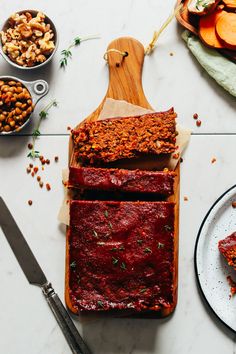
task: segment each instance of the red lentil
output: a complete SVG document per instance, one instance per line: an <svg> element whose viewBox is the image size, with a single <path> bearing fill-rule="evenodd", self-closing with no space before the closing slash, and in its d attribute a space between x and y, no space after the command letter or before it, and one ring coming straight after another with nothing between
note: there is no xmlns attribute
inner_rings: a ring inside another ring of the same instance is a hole
<svg viewBox="0 0 236 354"><path fill-rule="evenodd" d="M197 126L200 127L202 123L201 120L197 120L196 123Z"/></svg>
<svg viewBox="0 0 236 354"><path fill-rule="evenodd" d="M46 188L49 192L51 189L51 187L49 183L46 183Z"/></svg>
<svg viewBox="0 0 236 354"><path fill-rule="evenodd" d="M216 162L216 158L214 158L216 157L212 158L211 162L212 164Z"/></svg>
<svg viewBox="0 0 236 354"><path fill-rule="evenodd" d="M198 114L196 112L193 116L194 119L198 119Z"/></svg>

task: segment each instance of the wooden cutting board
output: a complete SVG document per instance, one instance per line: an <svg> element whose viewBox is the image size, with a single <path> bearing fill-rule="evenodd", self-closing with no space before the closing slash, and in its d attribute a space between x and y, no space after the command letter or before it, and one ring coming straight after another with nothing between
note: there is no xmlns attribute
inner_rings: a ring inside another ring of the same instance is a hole
<svg viewBox="0 0 236 354"><path fill-rule="evenodd" d="M177 20L183 27L191 32L197 36L199 36L199 29L198 31L199 24L198 26L200 16L192 14L189 12L187 7L189 0L177 0L177 5L175 6L180 6L178 5L183 4L181 11L177 13L176 18ZM224 49L215 49L219 52L224 56L231 60L231 61L236 62L236 51L232 50Z"/></svg>
<svg viewBox="0 0 236 354"><path fill-rule="evenodd" d="M108 53L109 83L107 92L103 100L96 110L86 118L83 122L78 125L75 129L85 122L91 121L95 121L98 119L106 98L111 98L119 100L124 100L130 103L149 109L153 109L145 97L142 85L142 71L144 59L144 46L138 41L130 37L123 37L115 40L111 42L107 49L116 49L122 52L127 52L128 56L122 58L121 54L113 52ZM176 306L177 302L178 268L178 249L179 227L179 191L180 169L178 164L175 170L176 174L174 190L174 195L167 200L176 202L175 209L175 224L174 247L174 269L173 273L174 301L173 305L170 309L160 311L154 315L157 317L165 317L172 313ZM71 303L69 295L69 244L68 233L67 231L66 250L66 272L65 295L66 303L68 307L73 313L77 314ZM78 164L75 160L73 150L73 143L70 137L69 150L69 166L78 166ZM166 103L167 109L171 106L171 103Z"/></svg>

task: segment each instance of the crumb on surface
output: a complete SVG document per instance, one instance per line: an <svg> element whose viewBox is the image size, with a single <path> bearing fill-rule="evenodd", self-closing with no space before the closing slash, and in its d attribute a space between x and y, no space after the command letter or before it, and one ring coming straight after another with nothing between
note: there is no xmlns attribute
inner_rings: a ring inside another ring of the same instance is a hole
<svg viewBox="0 0 236 354"><path fill-rule="evenodd" d="M233 208L236 208L236 201L233 201L232 204L231 204Z"/></svg>
<svg viewBox="0 0 236 354"><path fill-rule="evenodd" d="M197 120L196 123L197 127L200 127L202 123L201 120Z"/></svg>
<svg viewBox="0 0 236 354"><path fill-rule="evenodd" d="M215 157L213 157L211 161L212 165L213 164L217 161Z"/></svg>
<svg viewBox="0 0 236 354"><path fill-rule="evenodd" d="M188 197L186 196L184 196L184 201L188 201Z"/></svg>
<svg viewBox="0 0 236 354"><path fill-rule="evenodd" d="M28 200L28 205L32 206L31 205L33 204L32 200Z"/></svg>

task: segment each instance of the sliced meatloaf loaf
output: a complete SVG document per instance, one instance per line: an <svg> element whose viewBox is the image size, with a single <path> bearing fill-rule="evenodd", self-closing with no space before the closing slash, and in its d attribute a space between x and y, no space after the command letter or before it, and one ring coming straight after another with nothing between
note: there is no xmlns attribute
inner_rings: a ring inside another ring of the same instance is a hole
<svg viewBox="0 0 236 354"><path fill-rule="evenodd" d="M136 170L116 169L85 167L70 167L68 183L69 187L73 187L81 189L99 190L108 191L116 191L136 193L152 193L167 197L173 194L173 190L175 174L173 171L150 171Z"/></svg>
<svg viewBox="0 0 236 354"><path fill-rule="evenodd" d="M72 132L76 157L77 160L85 164L95 165L104 164L124 159L137 158L144 155L151 154L157 155L162 154L169 154L175 152L176 133L176 114L172 108L169 111L156 113L146 114L141 116L120 118L114 118L98 121L85 123L77 130Z"/></svg>
<svg viewBox="0 0 236 354"><path fill-rule="evenodd" d="M170 308L174 298L173 281L174 244L174 203L166 202L118 202L84 201L70 201L69 253L69 292L70 300L76 311L90 311L128 310L135 313L139 312L156 311Z"/></svg>

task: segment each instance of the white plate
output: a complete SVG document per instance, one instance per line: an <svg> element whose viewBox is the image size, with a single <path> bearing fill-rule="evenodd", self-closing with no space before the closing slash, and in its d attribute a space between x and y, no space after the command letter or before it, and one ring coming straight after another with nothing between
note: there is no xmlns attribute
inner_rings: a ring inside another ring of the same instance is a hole
<svg viewBox="0 0 236 354"><path fill-rule="evenodd" d="M236 281L236 272L231 266L230 268L219 252L218 247L218 241L236 231L236 210L232 206L232 201L236 201L236 184L220 196L210 209L205 217L199 230L195 248L195 268L200 288L206 300L211 308L221 321L231 329L236 332L236 296L233 296L230 300L230 287L226 279L228 275L232 275L232 279Z"/></svg>

